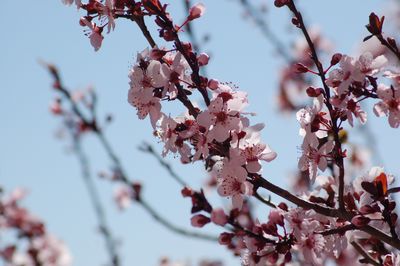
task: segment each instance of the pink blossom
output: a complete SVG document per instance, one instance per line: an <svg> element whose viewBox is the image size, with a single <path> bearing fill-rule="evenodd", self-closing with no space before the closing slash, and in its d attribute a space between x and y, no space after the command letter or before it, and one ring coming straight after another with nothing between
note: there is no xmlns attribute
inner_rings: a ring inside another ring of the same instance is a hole
<svg viewBox="0 0 400 266"><path fill-rule="evenodd" d="M160 126L158 131L157 132L161 139L164 143L164 149L162 155L165 157L170 150L172 153L176 153L178 149L176 145L176 141L178 137L178 135L175 131L175 129L177 125L176 121L168 116L164 115L162 117Z"/></svg>
<svg viewBox="0 0 400 266"><path fill-rule="evenodd" d="M314 183L317 173L317 169L320 169L321 171L325 171L327 164L327 159L332 150L334 146L333 141L328 141L322 145L318 149L319 143L317 137L313 137L308 139L305 138L302 145L303 153L299 160L298 164L298 168L303 171L308 170L309 172L310 178Z"/></svg>
<svg viewBox="0 0 400 266"><path fill-rule="evenodd" d="M105 0L105 5L103 5L101 10L101 14L106 16L108 21L107 24L107 29L108 29L107 33L110 33L111 30L114 30L115 26L114 16L113 11L114 13L114 1L116 0Z"/></svg>
<svg viewBox="0 0 400 266"><path fill-rule="evenodd" d="M246 167L247 171L251 173L258 173L261 169L261 165L259 160L263 160L269 162L275 159L277 155L274 151L272 151L268 145L261 142L260 132L264 126L263 124L258 124L246 128L238 134L245 134L245 136L239 139L237 134L233 135L232 140L233 147L238 140L238 145L240 149L241 156L245 158L247 162Z"/></svg>
<svg viewBox="0 0 400 266"><path fill-rule="evenodd" d="M228 109L224 103L222 98L218 97L212 101L207 110L204 111L198 115L197 120L198 124L210 130L208 135L211 140L215 139L219 142L225 141L230 135L231 131L238 131L241 127L241 121L236 110L232 110Z"/></svg>
<svg viewBox="0 0 400 266"><path fill-rule="evenodd" d="M219 86L219 81L215 79L210 79L208 83L208 87L212 90L216 90Z"/></svg>
<svg viewBox="0 0 400 266"><path fill-rule="evenodd" d="M204 66L208 64L209 60L209 56L205 53L201 53L197 58L199 65L200 66Z"/></svg>
<svg viewBox="0 0 400 266"><path fill-rule="evenodd" d="M250 182L246 181L247 171L241 166L245 162L242 157L238 155L235 151L231 149L230 158L224 158L222 165L222 169L220 170L218 182L218 187L217 192L222 196L228 197L232 197L232 202L233 208L241 209L243 204L243 195L252 195L253 191L253 186ZM218 167L218 164L215 166Z"/></svg>
<svg viewBox="0 0 400 266"><path fill-rule="evenodd" d="M373 56L370 52L365 52L367 53L362 54L359 58L355 63L355 70L353 74L352 72L352 77L355 81L359 81L360 82L364 81L366 75L372 76L379 72L382 67L387 63L387 58L383 55L377 56L375 59Z"/></svg>
<svg viewBox="0 0 400 266"><path fill-rule="evenodd" d="M307 106L306 108L302 108L296 113L296 117L300 124L299 135L305 137L311 134L309 133L315 134L318 138L322 138L327 136L327 127L326 125L328 121L326 117L325 119L326 113L322 111L323 103L324 99L322 94L314 99L312 107ZM313 122L316 121L317 123Z"/></svg>
<svg viewBox="0 0 400 266"><path fill-rule="evenodd" d="M398 128L400 125L400 89L396 87L396 88L392 86L388 87L382 84L380 84L377 91L378 97L382 100L374 105L374 111L375 115L380 117L384 115L388 116L389 125L393 128Z"/></svg>
<svg viewBox="0 0 400 266"><path fill-rule="evenodd" d="M360 122L361 124L365 124L367 120L367 115L365 111L361 109L361 105L360 104L356 99L351 96L343 96L345 95L333 97L332 96L331 101L332 105L339 109L341 109L344 114L345 114L348 121L352 128L354 124L353 119L354 121L353 116L357 118Z"/></svg>
<svg viewBox="0 0 400 266"><path fill-rule="evenodd" d="M189 13L188 20L192 20L196 19L200 17L204 14L205 10L205 8L204 4L200 3L198 3L193 6L193 7L190 8Z"/></svg>
<svg viewBox="0 0 400 266"><path fill-rule="evenodd" d="M310 222L307 224L309 232L308 234L302 236L302 237L299 242L305 261L312 263L312 265L321 265L322 260L321 259L325 251L324 249L326 240L325 240L323 236L319 234L314 234L315 230L319 223L316 221L312 222Z"/></svg>
<svg viewBox="0 0 400 266"><path fill-rule="evenodd" d="M161 117L161 108L160 99L152 95L152 91L148 90L138 91L140 92L135 92L134 89L130 89L128 95L128 102L136 108L139 119L144 119L149 115L152 126L155 128L157 122Z"/></svg>
<svg viewBox="0 0 400 266"><path fill-rule="evenodd" d="M82 17L80 21L86 26L88 27L90 31L86 35L89 37L91 45L92 45L95 50L96 51L98 51L100 49L102 42L104 38L102 35L103 27L100 27L98 26L94 23L89 21L84 17Z"/></svg>

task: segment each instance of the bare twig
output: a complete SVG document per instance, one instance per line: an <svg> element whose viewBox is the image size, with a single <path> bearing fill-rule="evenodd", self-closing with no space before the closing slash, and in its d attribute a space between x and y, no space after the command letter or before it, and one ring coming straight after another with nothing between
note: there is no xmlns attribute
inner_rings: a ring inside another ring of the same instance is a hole
<svg viewBox="0 0 400 266"><path fill-rule="evenodd" d="M278 53L288 62L292 62L294 60L293 59L287 51L284 44L279 38L270 28L267 23L263 18L261 13L256 9L252 3L247 0L239 0L239 1L245 10L251 17L259 28L266 39L271 42L271 43Z"/></svg>
<svg viewBox="0 0 400 266"><path fill-rule="evenodd" d="M103 235L104 239L112 264L112 265L116 266L120 265L120 261L118 253L116 247L115 241L111 231L108 225L103 205L101 203L100 197L92 178L90 171L89 162L87 156L82 149L79 136L72 136L74 146L74 150L79 161L82 173L82 177L84 181L94 210L96 215L97 220L99 224L101 234Z"/></svg>
<svg viewBox="0 0 400 266"><path fill-rule="evenodd" d="M159 155L159 153L155 151L155 150L149 143L143 142L141 146L139 148L140 151L147 153L153 156L157 160L160 165L166 169L170 176L182 186L184 187L187 186L186 182L175 172L171 166L163 157Z"/></svg>

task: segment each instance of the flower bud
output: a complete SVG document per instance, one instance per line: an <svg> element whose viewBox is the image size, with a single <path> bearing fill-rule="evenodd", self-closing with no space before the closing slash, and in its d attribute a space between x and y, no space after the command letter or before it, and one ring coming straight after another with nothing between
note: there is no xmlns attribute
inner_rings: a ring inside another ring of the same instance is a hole
<svg viewBox="0 0 400 266"><path fill-rule="evenodd" d="M201 53L197 58L197 60L199 64L199 66L204 66L208 64L209 60L209 56L205 53Z"/></svg>
<svg viewBox="0 0 400 266"><path fill-rule="evenodd" d="M211 221L210 218L207 217L201 214L197 214L191 218L191 224L193 227L197 227L201 228L202 227Z"/></svg>
<svg viewBox="0 0 400 266"><path fill-rule="evenodd" d="M215 79L210 79L208 83L208 87L212 90L216 90L219 86L219 81Z"/></svg>
<svg viewBox="0 0 400 266"><path fill-rule="evenodd" d="M336 53L332 56L330 64L333 66L334 65L338 64L340 61L342 57L342 54L338 53Z"/></svg>
<svg viewBox="0 0 400 266"><path fill-rule="evenodd" d="M205 8L204 4L200 3L197 4L190 8L189 13L188 20L190 21L196 19L200 17L204 14L205 10Z"/></svg>

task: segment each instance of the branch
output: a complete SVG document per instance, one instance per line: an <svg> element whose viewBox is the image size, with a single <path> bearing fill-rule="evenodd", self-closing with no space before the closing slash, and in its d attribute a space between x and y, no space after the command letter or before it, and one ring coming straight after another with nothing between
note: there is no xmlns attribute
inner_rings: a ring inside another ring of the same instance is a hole
<svg viewBox="0 0 400 266"><path fill-rule="evenodd" d="M205 240L214 242L218 242L218 237L210 235L194 232L183 229L173 224L164 218L151 206L145 201L141 198L137 201L155 220L171 231L179 234L186 237L190 237Z"/></svg>
<svg viewBox="0 0 400 266"><path fill-rule="evenodd" d="M108 225L105 213L104 208L101 203L99 195L94 182L93 181L90 172L88 159L86 155L82 149L80 141L79 136L72 136L74 146L74 150L79 161L82 173L82 177L85 183L96 217L98 221L101 234L103 235L106 246L107 251L109 254L112 265L116 266L120 265L120 260L116 248L115 242L110 229Z"/></svg>
<svg viewBox="0 0 400 266"><path fill-rule="evenodd" d="M168 162L161 156L157 153L151 145L145 142L143 142L141 146L139 148L140 151L147 153L153 156L158 161L160 165L166 169L170 176L182 186L185 187L187 186L186 182L184 182L182 178L176 173Z"/></svg>
<svg viewBox="0 0 400 266"><path fill-rule="evenodd" d="M239 0L239 1L246 11L254 20L256 24L259 28L266 39L269 40L279 54L289 63L293 61L293 59L289 54L285 48L284 44L272 31L265 20L263 19L261 14L256 9L248 0Z"/></svg>
<svg viewBox="0 0 400 266"><path fill-rule="evenodd" d="M330 102L330 88L327 86L326 81L325 72L321 63L319 60L314 44L311 39L304 22L301 13L297 9L293 0L289 0L288 5L289 9L293 12L294 15L297 20L297 25L301 30L307 42L311 52L311 57L318 71L319 76L323 85L325 93L325 104L328 108L332 123L332 129L334 137L335 142L336 156L336 164L339 169L339 174L338 178L339 182L339 208L342 212L345 210L344 199L344 165L342 153L342 149L340 140L339 135L339 129L337 123L337 119L334 114L334 109Z"/></svg>
<svg viewBox="0 0 400 266"><path fill-rule="evenodd" d="M355 241L352 241L351 243L354 248L362 255L366 262L367 262L373 265L377 266L381 266L382 264L376 261Z"/></svg>
<svg viewBox="0 0 400 266"><path fill-rule="evenodd" d="M354 225L352 224L348 224L346 225L332 229L327 230L325 231L319 232L316 234L320 234L324 236L336 234L340 234L342 235L346 232L350 230L354 230L358 228Z"/></svg>
<svg viewBox="0 0 400 266"><path fill-rule="evenodd" d="M272 208L277 208L276 204L275 204L271 201L271 197L269 195L268 199L266 199L262 196L256 191L254 191L253 196L261 202L268 206Z"/></svg>

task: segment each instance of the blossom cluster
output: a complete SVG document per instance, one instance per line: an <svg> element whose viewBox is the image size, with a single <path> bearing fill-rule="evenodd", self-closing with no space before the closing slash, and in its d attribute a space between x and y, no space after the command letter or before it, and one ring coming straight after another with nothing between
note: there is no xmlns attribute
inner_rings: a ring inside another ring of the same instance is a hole
<svg viewBox="0 0 400 266"><path fill-rule="evenodd" d="M128 101L136 108L138 117L142 119L149 117L156 134L164 144L163 156L169 153L179 154L182 162L186 163L201 160L206 162L217 174L219 182L218 191L220 195L232 197L234 207L240 209L243 201L243 195L252 195L252 184L245 180L249 174L261 172L261 161L271 161L276 157L276 153L271 150L268 145L261 142L260 135L263 124L250 126L249 113L243 112L248 103L247 94L212 78L206 83L212 97L206 110L200 111L199 107L194 107L183 115L174 118L162 112L162 102L182 99L187 100L187 95L191 94L196 86L191 78L189 65L179 51L163 52L157 48L150 50L146 49L137 56L137 63L131 70L129 76L131 80ZM197 59L200 65L206 65L209 57L205 54L200 54ZM157 57L161 53L163 57Z"/></svg>
<svg viewBox="0 0 400 266"><path fill-rule="evenodd" d="M58 239L51 234L47 232L45 225L40 219L33 215L25 208L20 206L20 201L26 196L26 191L21 189L16 189L8 195L0 195L0 230L4 235L7 233L11 235L15 233L16 239L14 243L3 243L0 247L0 259L7 265L15 265L34 266L38 265L49 266L66 266L71 265L72 259L68 249L63 242Z"/></svg>

